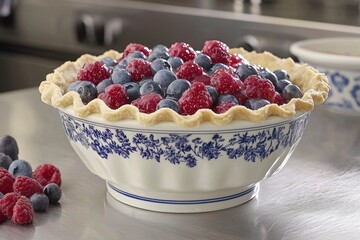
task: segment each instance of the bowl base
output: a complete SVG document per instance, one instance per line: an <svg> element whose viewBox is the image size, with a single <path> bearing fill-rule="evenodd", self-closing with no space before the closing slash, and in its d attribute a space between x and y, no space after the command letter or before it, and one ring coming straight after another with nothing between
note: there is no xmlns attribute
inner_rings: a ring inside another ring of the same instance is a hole
<svg viewBox="0 0 360 240"><path fill-rule="evenodd" d="M128 205L143 209L160 212L179 213L187 213L206 212L220 210L233 207L244 203L250 200L256 196L259 190L259 183L241 188L231 189L219 192L187 193L162 193L145 191L140 189L135 189L120 187L107 181L107 188L109 193L117 200Z"/></svg>

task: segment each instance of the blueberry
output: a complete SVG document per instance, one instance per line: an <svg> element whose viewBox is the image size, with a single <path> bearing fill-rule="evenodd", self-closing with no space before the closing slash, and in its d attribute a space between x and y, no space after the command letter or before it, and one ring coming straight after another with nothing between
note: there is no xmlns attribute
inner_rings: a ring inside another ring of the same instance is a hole
<svg viewBox="0 0 360 240"><path fill-rule="evenodd" d="M154 52L151 52L147 59L147 60L151 62L155 60L156 59L165 59L165 60L169 58L170 57L168 53L169 52L164 51L166 52L156 51L152 51Z"/></svg>
<svg viewBox="0 0 360 240"><path fill-rule="evenodd" d="M112 80L110 79L106 79L102 80L96 87L98 95L99 94L104 92L106 87L107 87L113 84Z"/></svg>
<svg viewBox="0 0 360 240"><path fill-rule="evenodd" d="M115 68L111 76L112 82L118 84L122 84L120 85L127 83L131 81L131 76L129 72L125 69L119 68Z"/></svg>
<svg viewBox="0 0 360 240"><path fill-rule="evenodd" d="M118 68L122 68L122 69L126 68L126 67L128 63L127 59L126 58L122 59L116 66L115 69Z"/></svg>
<svg viewBox="0 0 360 240"><path fill-rule="evenodd" d="M270 80L274 86L275 88L277 85L278 79L276 75L274 73L267 69L263 69L263 70L259 72L259 76L266 79Z"/></svg>
<svg viewBox="0 0 360 240"><path fill-rule="evenodd" d="M15 177L20 176L27 176L31 178L32 178L32 168L30 164L26 161L22 160L16 160L12 162L9 167L8 172Z"/></svg>
<svg viewBox="0 0 360 240"><path fill-rule="evenodd" d="M278 80L287 79L285 80L290 80L290 78L286 70L277 70L273 72L275 73L274 74L277 76Z"/></svg>
<svg viewBox="0 0 360 240"><path fill-rule="evenodd" d="M217 89L209 85L206 85L205 87L209 93L213 101L213 105L217 105L216 104L218 100L219 95Z"/></svg>
<svg viewBox="0 0 360 240"><path fill-rule="evenodd" d="M217 63L213 65L209 71L210 76L211 75L217 71L219 69L228 69L230 68L226 65L222 63Z"/></svg>
<svg viewBox="0 0 360 240"><path fill-rule="evenodd" d="M69 85L68 86L66 91L68 92L72 91L76 91L76 88L78 84L82 82L83 81L75 81L73 82Z"/></svg>
<svg viewBox="0 0 360 240"><path fill-rule="evenodd" d="M137 58L143 59L146 60L146 56L143 52L135 50L126 57L126 61L129 62L134 59Z"/></svg>
<svg viewBox="0 0 360 240"><path fill-rule="evenodd" d="M177 79L176 75L171 71L166 69L162 69L164 70L159 70L154 76L153 81L158 83L163 91L165 94L166 92L168 87L173 81Z"/></svg>
<svg viewBox="0 0 360 240"><path fill-rule="evenodd" d="M208 70L212 67L212 63L211 59L208 55L200 53L201 54L199 54L195 57L194 62L196 63L200 66L205 70L207 71Z"/></svg>
<svg viewBox="0 0 360 240"><path fill-rule="evenodd" d="M153 80L152 78L147 78L143 79L139 82L138 83L140 87L145 83L150 81L154 81Z"/></svg>
<svg viewBox="0 0 360 240"><path fill-rule="evenodd" d="M167 60L170 64L172 67L172 69L176 71L176 69L182 65L184 63L182 59L178 57L171 57L167 59Z"/></svg>
<svg viewBox="0 0 360 240"><path fill-rule="evenodd" d="M12 161L11 157L5 154L0 152L0 167L4 168L4 169L8 170L9 167L12 162Z"/></svg>
<svg viewBox="0 0 360 240"><path fill-rule="evenodd" d="M256 110L266 105L270 104L270 102L264 99L257 98L253 98L251 99L247 99L244 105L246 105L244 106L250 109L255 110Z"/></svg>
<svg viewBox="0 0 360 240"><path fill-rule="evenodd" d="M140 95L143 95L150 92L154 92L160 94L160 95L164 95L164 93L161 88L159 84L157 82L151 81L149 81L145 83L140 87Z"/></svg>
<svg viewBox="0 0 360 240"><path fill-rule="evenodd" d="M43 190L45 195L48 197L49 201L49 203L55 203L59 201L61 197L62 193L61 189L60 188L57 184L53 183L50 183L46 185Z"/></svg>
<svg viewBox="0 0 360 240"><path fill-rule="evenodd" d="M153 75L157 73L159 71L165 69L172 70L172 68L170 64L170 63L165 60L160 58L161 59L158 59L154 60L151 64L151 70L153 74Z"/></svg>
<svg viewBox="0 0 360 240"><path fill-rule="evenodd" d="M178 79L174 81L168 86L166 94L167 94L167 98L170 98L176 101L182 96L183 92L185 92L189 87L190 89L191 84L188 80L184 79Z"/></svg>
<svg viewBox="0 0 360 240"><path fill-rule="evenodd" d="M164 45L160 44L157 45L152 48L152 52L168 52L169 49Z"/></svg>
<svg viewBox="0 0 360 240"><path fill-rule="evenodd" d="M4 195L1 191L0 194L0 199L2 199Z"/></svg>
<svg viewBox="0 0 360 240"><path fill-rule="evenodd" d="M97 97L97 95L98 95L96 86L91 82L87 81L83 81L77 85L76 88L76 92L78 92L83 103L86 104Z"/></svg>
<svg viewBox="0 0 360 240"><path fill-rule="evenodd" d="M218 97L218 101L217 104L219 105L223 103L230 102L232 102L238 105L239 103L236 97L232 95L228 94L223 94L225 95L221 95Z"/></svg>
<svg viewBox="0 0 360 240"><path fill-rule="evenodd" d="M157 105L156 109L165 108L169 108L175 111L175 112L179 113L180 109L180 107L177 102L172 99L162 99Z"/></svg>
<svg viewBox="0 0 360 240"><path fill-rule="evenodd" d="M256 75L258 74L256 69L251 65L246 64L242 64L244 65L241 65L237 68L236 73L239 76L240 80L244 81L248 76L252 75Z"/></svg>
<svg viewBox="0 0 360 240"><path fill-rule="evenodd" d="M49 205L49 199L45 194L41 193L35 193L30 197L30 201L33 207L34 211L46 211L48 209Z"/></svg>
<svg viewBox="0 0 360 240"><path fill-rule="evenodd" d="M113 59L109 57L104 57L106 58L102 58L100 61L104 63L108 69L111 68L115 67L117 64L117 62Z"/></svg>
<svg viewBox="0 0 360 240"><path fill-rule="evenodd" d="M0 152L1 152L9 156L13 160L19 159L18 158L19 151L18 146L16 140L12 137L8 135L6 135L0 139Z"/></svg>
<svg viewBox="0 0 360 240"><path fill-rule="evenodd" d="M134 82L128 82L130 83L126 83L122 86L125 88L128 98L129 96L130 101L132 101L140 97L140 88L139 84L138 84Z"/></svg>
<svg viewBox="0 0 360 240"><path fill-rule="evenodd" d="M286 86L290 84L292 84L289 80L283 79L282 79L278 81L276 86L274 87L276 87L276 91L278 91L279 93L283 93L282 92L285 87Z"/></svg>
<svg viewBox="0 0 360 240"><path fill-rule="evenodd" d="M293 98L301 98L302 96L302 92L299 87L293 84L288 84L290 85L285 86L283 90L282 91L282 95L286 102L290 101Z"/></svg>

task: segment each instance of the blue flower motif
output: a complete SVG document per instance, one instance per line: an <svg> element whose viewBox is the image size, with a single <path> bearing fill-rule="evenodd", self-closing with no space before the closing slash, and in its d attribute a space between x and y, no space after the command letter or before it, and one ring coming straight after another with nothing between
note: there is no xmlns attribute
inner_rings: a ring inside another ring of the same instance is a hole
<svg viewBox="0 0 360 240"><path fill-rule="evenodd" d="M201 155L205 157L209 160L213 159L217 159L219 157L220 153L220 149L216 148L215 143L213 142L209 142L207 143L203 143L201 147L200 148Z"/></svg>
<svg viewBox="0 0 360 240"><path fill-rule="evenodd" d="M185 159L184 159L186 163L186 166L190 168L195 167L197 163L196 158L190 154L189 153L186 157L185 155Z"/></svg>
<svg viewBox="0 0 360 240"><path fill-rule="evenodd" d="M358 106L360 106L360 85L355 85L351 91L351 94Z"/></svg>
<svg viewBox="0 0 360 240"><path fill-rule="evenodd" d="M339 73L340 72L335 72L335 73L330 75L331 82L332 82L334 86L338 89L339 92L342 92L346 85L347 86L349 84L349 80L346 76Z"/></svg>

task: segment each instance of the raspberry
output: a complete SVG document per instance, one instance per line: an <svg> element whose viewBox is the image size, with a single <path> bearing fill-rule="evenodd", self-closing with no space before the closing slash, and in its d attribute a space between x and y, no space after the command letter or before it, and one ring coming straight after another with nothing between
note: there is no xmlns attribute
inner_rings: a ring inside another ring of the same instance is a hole
<svg viewBox="0 0 360 240"><path fill-rule="evenodd" d="M197 110L207 108L211 108L213 103L210 93L207 91L204 84L200 82L194 82L190 88L186 90L178 101L178 103L180 107L180 113L183 115L190 115L195 114Z"/></svg>
<svg viewBox="0 0 360 240"><path fill-rule="evenodd" d="M231 54L229 60L229 66L230 66L236 69L240 66L238 65L244 64L248 64L248 62L244 57L239 54Z"/></svg>
<svg viewBox="0 0 360 240"><path fill-rule="evenodd" d="M192 81L192 83L197 82L201 82L205 84L206 85L210 85L210 77L204 72L203 71L202 75L198 76L195 76Z"/></svg>
<svg viewBox="0 0 360 240"><path fill-rule="evenodd" d="M220 95L225 94L235 94L239 92L240 91L240 87L242 87L242 84L240 80L237 75L233 73L226 69L221 68L223 69L218 69L213 75L210 80L210 85L216 88L218 92Z"/></svg>
<svg viewBox="0 0 360 240"><path fill-rule="evenodd" d="M6 169L2 168L0 168L0 192L2 192L4 194L8 193L13 191L13 184L15 180L15 179Z"/></svg>
<svg viewBox="0 0 360 240"><path fill-rule="evenodd" d="M13 209L16 203L21 197L21 195L17 193L13 192L12 193L8 193L4 195L4 196L0 201L0 208L2 213L6 216L10 218L12 217L13 213Z"/></svg>
<svg viewBox="0 0 360 240"><path fill-rule="evenodd" d="M169 55L172 57L177 57L181 58L184 62L191 60L194 60L196 54L194 50L189 44L182 42L177 42L173 44L172 44L170 48L169 49Z"/></svg>
<svg viewBox="0 0 360 240"><path fill-rule="evenodd" d="M141 81L142 79L147 78L152 76L151 68L151 64L147 61L143 59L138 58L134 58L136 59L131 60L126 67L126 70L130 73L132 81L137 82Z"/></svg>
<svg viewBox="0 0 360 240"><path fill-rule="evenodd" d="M239 92L234 94L234 95L238 101L240 105L243 105L246 101L248 98L241 92L243 91L239 91Z"/></svg>
<svg viewBox="0 0 360 240"><path fill-rule="evenodd" d="M271 103L273 103L276 96L276 93L275 88L272 83L268 80L255 75L251 75L244 80L244 87L243 91L244 95L248 98L258 98L267 100Z"/></svg>
<svg viewBox="0 0 360 240"><path fill-rule="evenodd" d="M13 209L13 214L11 218L11 221L17 224L31 224L34 218L34 211L32 206L30 200L23 196L21 196L17 201Z"/></svg>
<svg viewBox="0 0 360 240"><path fill-rule="evenodd" d="M110 77L110 73L107 68L105 64L99 61L97 61L93 63L86 63L83 67L79 72L77 76L77 80L88 81L92 82L96 85L100 83L101 81Z"/></svg>
<svg viewBox="0 0 360 240"><path fill-rule="evenodd" d="M276 93L274 99L273 98L273 103L278 104L276 105L280 105L284 104L285 100L284 99L281 95L280 93Z"/></svg>
<svg viewBox="0 0 360 240"><path fill-rule="evenodd" d="M203 53L208 55L211 59L213 63L218 63L229 64L230 55L229 51L229 47L224 43L217 40L210 40L205 42L202 51Z"/></svg>
<svg viewBox="0 0 360 240"><path fill-rule="evenodd" d="M123 53L122 58L122 59L129 55L131 53L135 51L139 51L145 54L146 57L148 57L150 53L150 49L145 46L141 44L135 43L131 43L127 45Z"/></svg>
<svg viewBox="0 0 360 240"><path fill-rule="evenodd" d="M156 111L156 107L159 102L163 99L161 95L153 92L150 92L133 101L131 104L135 106L139 109L140 112L147 113L151 113Z"/></svg>
<svg viewBox="0 0 360 240"><path fill-rule="evenodd" d="M104 101L107 106L112 109L116 109L128 103L129 99L123 86L119 84L113 84L105 88L105 92L100 94L98 98Z"/></svg>
<svg viewBox="0 0 360 240"><path fill-rule="evenodd" d="M177 69L177 77L180 79L186 79L190 81L190 82L194 80L195 77L204 75L203 74L203 70L199 65L192 61L187 61Z"/></svg>
<svg viewBox="0 0 360 240"><path fill-rule="evenodd" d="M46 163L41 165L36 168L33 174L33 178L40 183L43 187L47 185L49 183L54 183L58 185L59 186L61 186L61 175L60 170L53 165L48 163Z"/></svg>
<svg viewBox="0 0 360 240"><path fill-rule="evenodd" d="M238 104L235 103L230 101L228 102L226 102L216 106L213 110L215 113L219 114L224 113L230 109L232 107Z"/></svg>
<svg viewBox="0 0 360 240"><path fill-rule="evenodd" d="M20 177L16 177L15 180L13 187L14 188L14 192L18 193L23 196L28 197L28 198L35 193L42 193L42 187L40 183L39 183L35 180L26 176L18 176Z"/></svg>

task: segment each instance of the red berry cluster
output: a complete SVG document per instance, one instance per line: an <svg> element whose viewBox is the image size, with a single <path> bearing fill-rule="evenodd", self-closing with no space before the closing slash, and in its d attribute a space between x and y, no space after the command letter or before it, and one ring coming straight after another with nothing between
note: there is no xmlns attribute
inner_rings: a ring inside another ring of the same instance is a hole
<svg viewBox="0 0 360 240"><path fill-rule="evenodd" d="M34 213L34 209L30 200L31 196L37 193L44 194L44 189L48 184L53 183L59 186L61 185L61 175L59 170L51 164L43 164L38 166L33 173L33 178L26 176L21 176L13 177L5 168L0 168L0 192L5 195L0 200L0 223L5 221L8 217L13 222L17 224L29 224L33 222L35 214Z"/></svg>
<svg viewBox="0 0 360 240"><path fill-rule="evenodd" d="M29 224L33 222L35 214L33 213L36 211L46 211L48 207L49 203L55 203L60 199L61 195L60 184L61 186L61 174L58 168L51 164L47 163L40 165L33 171L30 164L23 160L11 159L9 155L15 156L11 153L18 152L17 144L13 137L7 136L0 139L0 150L5 148L5 151L1 153L2 158L0 158L0 224L8 219L17 224ZM54 186L58 192L54 195L53 190ZM10 163L6 163L3 159L10 159ZM50 187L52 189L50 194L49 189ZM2 156L7 156L6 158Z"/></svg>
<svg viewBox="0 0 360 240"><path fill-rule="evenodd" d="M91 86L78 84L81 90L77 90L87 104L90 95L102 99L111 109L117 109L126 104L131 104L137 107L142 113L151 113L162 107L170 108L182 115L193 115L200 109L211 109L216 113L224 113L233 106L242 105L253 110L260 108L268 104L275 104L280 105L288 102L293 98L302 96L301 89L292 84L287 72L283 70L278 70L273 72L266 68L249 63L241 54L231 54L228 46L223 42L216 40L209 40L204 43L202 51L195 51L189 44L182 42L176 42L168 48L163 45L157 45L152 50L141 44L131 43L124 49L121 59L102 59L93 63L85 64L78 74L77 81L87 81L92 83L96 89L92 91ZM187 80L190 86L188 89L175 84L176 80ZM168 71L168 74L158 73L162 71ZM286 87L287 85L293 85L292 87ZM171 86L173 81L175 86ZM95 90L96 94L92 94Z"/></svg>

